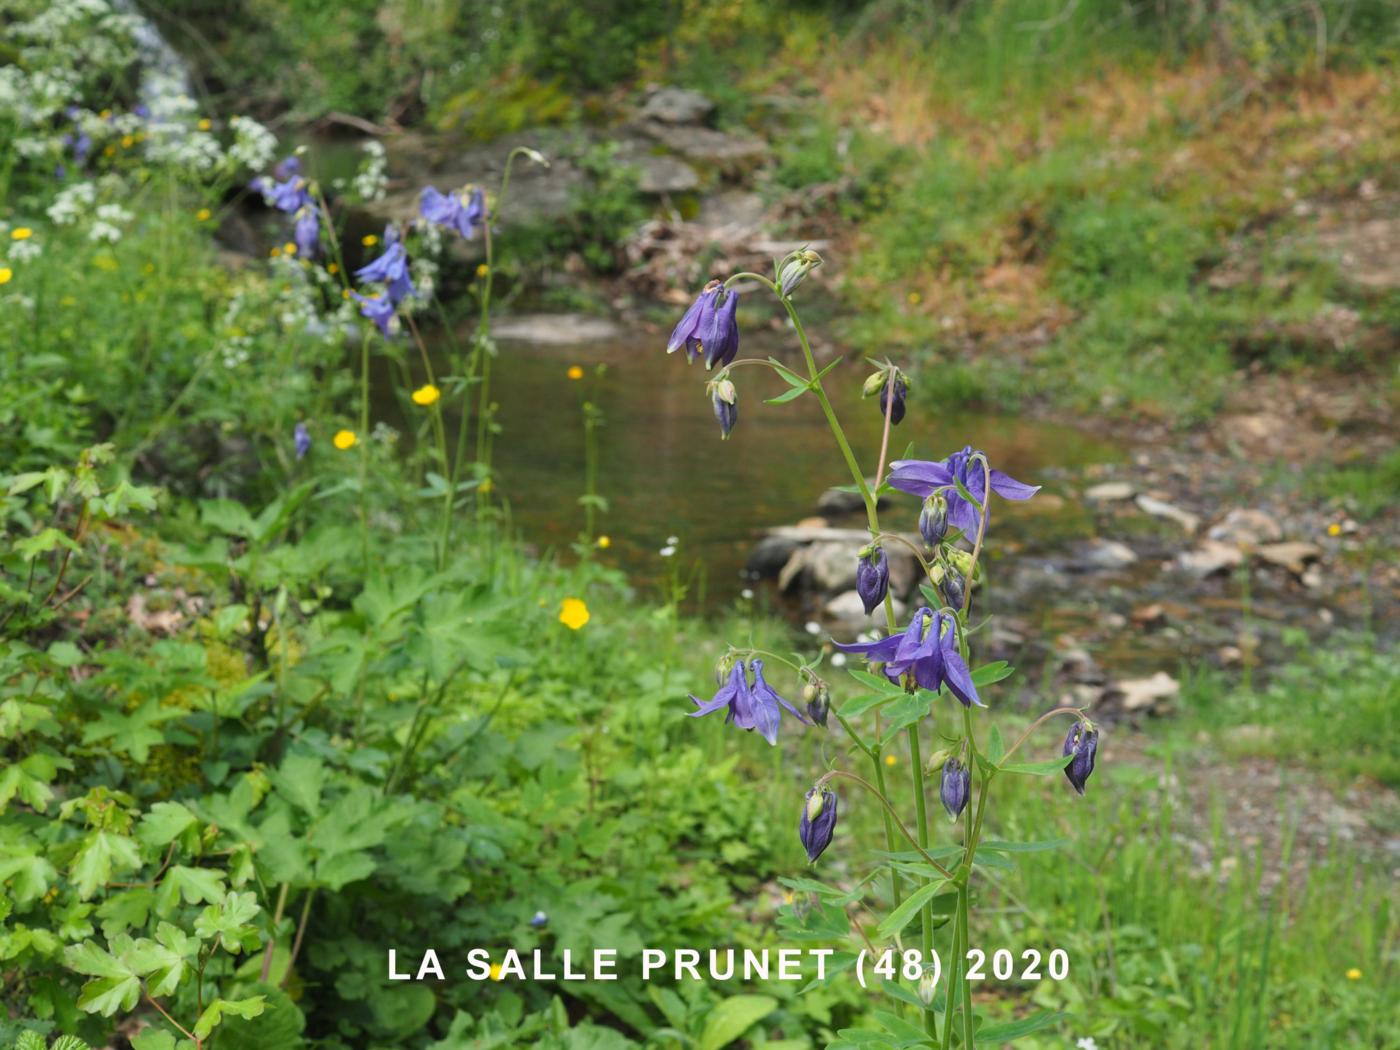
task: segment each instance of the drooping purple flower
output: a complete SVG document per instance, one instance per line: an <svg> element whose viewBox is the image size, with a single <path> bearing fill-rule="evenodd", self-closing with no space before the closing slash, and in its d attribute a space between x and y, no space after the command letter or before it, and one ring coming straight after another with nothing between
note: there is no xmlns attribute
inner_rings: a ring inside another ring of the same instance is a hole
<svg viewBox="0 0 1400 1050"><path fill-rule="evenodd" d="M360 312L362 316L373 321L387 340L393 336L391 324L396 312L396 305L389 297L376 295L366 296L352 291L351 296L360 304Z"/></svg>
<svg viewBox="0 0 1400 1050"><path fill-rule="evenodd" d="M272 171L272 177L278 181L285 181L301 173L302 165L300 157L294 154L284 158L275 165Z"/></svg>
<svg viewBox="0 0 1400 1050"><path fill-rule="evenodd" d="M84 164L92 148L92 139L85 131L67 132L62 139L64 145L71 149L75 164L80 166Z"/></svg>
<svg viewBox="0 0 1400 1050"><path fill-rule="evenodd" d="M254 187L261 191L267 204L287 214L291 215L312 204L307 180L300 176L294 174L282 181L272 180L265 177L259 180L254 180Z"/></svg>
<svg viewBox="0 0 1400 1050"><path fill-rule="evenodd" d="M1065 776L1080 795L1084 795L1086 782L1094 770L1099 731L1087 720L1074 722L1065 739L1062 754L1073 756L1065 769Z"/></svg>
<svg viewBox="0 0 1400 1050"><path fill-rule="evenodd" d="M386 286L389 300L396 305L414 292L409 272L407 252L400 240L397 228L391 224L385 228L384 238L385 250L378 258L355 271L355 277L361 281L382 283Z"/></svg>
<svg viewBox="0 0 1400 1050"><path fill-rule="evenodd" d="M700 341L704 351L706 369L712 369L715 365L726 366L734 360L739 350L740 336L737 320L738 294L732 291L721 291L721 297L709 313L706 326L700 331Z"/></svg>
<svg viewBox="0 0 1400 1050"><path fill-rule="evenodd" d="M869 663L882 665L883 672L890 681L897 682L908 672L920 688L936 691L943 686L966 706L982 706L969 670L958 649L956 618L922 607L916 611L907 628L901 633L867 643L836 644L836 648L846 652L864 656Z"/></svg>
<svg viewBox="0 0 1400 1050"><path fill-rule="evenodd" d="M907 383L903 377L897 374L894 381L893 404L888 406L889 417L891 425L897 425L903 420L906 411ZM890 398L890 383L888 377L880 392L879 403L881 418L885 416Z"/></svg>
<svg viewBox="0 0 1400 1050"><path fill-rule="evenodd" d="M548 915L542 910L537 910L537 912L533 915L529 921L530 926L535 929L539 929L545 927L548 923Z"/></svg>
<svg viewBox="0 0 1400 1050"><path fill-rule="evenodd" d="M706 284L701 293L688 309L673 331L667 346L667 354L673 353L682 347L686 350L688 362L693 360L701 348L701 335L709 325L709 319L713 312L719 292L720 282L715 279Z"/></svg>
<svg viewBox="0 0 1400 1050"><path fill-rule="evenodd" d="M940 797L943 805L950 818L955 820L968 804L970 793L970 772L958 757L951 757L945 763L942 770L940 786Z"/></svg>
<svg viewBox="0 0 1400 1050"><path fill-rule="evenodd" d="M763 661L755 658L751 663L753 674L753 685L748 682L748 671L743 660L735 662L726 681L708 702L690 694L690 698L697 706L697 710L688 713L690 717L700 717L726 708L726 724L732 723L747 731L758 730L770 745L775 744L781 715L780 707L785 708L805 724L806 718L767 684L763 674Z"/></svg>
<svg viewBox="0 0 1400 1050"><path fill-rule="evenodd" d="M818 682L808 688L812 690L806 706L808 715L812 723L823 727L827 727L831 701L830 690L824 682Z"/></svg>
<svg viewBox="0 0 1400 1050"><path fill-rule="evenodd" d="M688 713L688 717L701 717L712 713L722 708L726 710L726 724L733 723L744 729L754 729L753 705L745 663L741 660L735 662L726 681L722 684L710 700L704 701L690 693L689 697L697 706L697 710Z"/></svg>
<svg viewBox="0 0 1400 1050"><path fill-rule="evenodd" d="M294 445L295 455L298 460L303 459L308 453L312 445L312 439L307 426L305 422L298 422L294 428Z"/></svg>
<svg viewBox="0 0 1400 1050"><path fill-rule="evenodd" d="M888 482L895 488L924 499L940 492L947 500L949 522L965 533L976 532L979 520L978 506L984 500L986 479L981 461L972 459L978 454L969 446L941 461L900 460L893 463ZM1027 485L994 468L990 473L991 491L1007 499L1026 500L1039 491L1039 486ZM959 483L976 502L969 502L958 489Z"/></svg>
<svg viewBox="0 0 1400 1050"><path fill-rule="evenodd" d="M867 616L883 602L888 591L889 579L889 568L887 556L882 548L876 547L859 555L856 576L856 588Z"/></svg>
<svg viewBox="0 0 1400 1050"><path fill-rule="evenodd" d="M132 110L134 115L143 120L147 120L151 117L151 112L148 106L143 103L138 103Z"/></svg>
<svg viewBox="0 0 1400 1050"><path fill-rule="evenodd" d="M319 252L319 245L320 224L318 212L314 206L305 206L297 213L294 228L294 240L297 246L298 256L307 259L315 258Z"/></svg>
<svg viewBox="0 0 1400 1050"><path fill-rule="evenodd" d="M807 792L799 825L799 836L810 862L815 862L832 841L838 813L838 799L835 793L824 787L811 789Z"/></svg>
<svg viewBox="0 0 1400 1050"><path fill-rule="evenodd" d="M751 661L753 681L750 693L754 703L755 719L755 727L771 746L776 744L778 726L781 718L780 707L786 710L803 723L807 724L807 718L790 703L776 692L766 681L763 673L764 663L762 659L756 658Z"/></svg>
<svg viewBox="0 0 1400 1050"><path fill-rule="evenodd" d="M428 222L454 230L467 240L473 239L485 218L484 194L478 186L450 194L444 194L431 185L422 190L420 201L420 213Z"/></svg>

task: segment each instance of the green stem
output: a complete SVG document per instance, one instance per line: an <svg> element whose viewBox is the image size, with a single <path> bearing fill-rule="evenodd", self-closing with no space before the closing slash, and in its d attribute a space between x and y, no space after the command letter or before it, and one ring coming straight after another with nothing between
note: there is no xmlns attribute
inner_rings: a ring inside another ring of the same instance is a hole
<svg viewBox="0 0 1400 1050"><path fill-rule="evenodd" d="M368 445L369 413L370 338L367 330L362 338L361 367L360 446L360 462L359 495L364 569L367 576L370 570L371 560L368 502Z"/></svg>

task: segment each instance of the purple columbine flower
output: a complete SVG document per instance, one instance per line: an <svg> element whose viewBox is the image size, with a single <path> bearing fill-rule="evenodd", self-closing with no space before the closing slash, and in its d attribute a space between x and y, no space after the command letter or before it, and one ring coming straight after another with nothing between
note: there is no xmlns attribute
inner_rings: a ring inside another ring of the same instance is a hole
<svg viewBox="0 0 1400 1050"><path fill-rule="evenodd" d="M731 669L728 677L709 701L704 701L690 693L689 697L697 706L698 710L688 713L689 717L702 717L722 708L726 709L726 724L735 723L746 729L753 728L752 705L745 663L741 660L736 662Z"/></svg>
<svg viewBox="0 0 1400 1050"><path fill-rule="evenodd" d="M530 918L529 923L532 928L539 929L545 927L548 923L548 915L542 910L539 910Z"/></svg>
<svg viewBox="0 0 1400 1050"><path fill-rule="evenodd" d="M836 644L836 649L865 657L870 664L882 664L884 676L897 683L903 675L910 672L919 688L936 690L943 686L966 706L982 706L969 670L958 649L956 618L923 607L917 610L904 632L868 643Z"/></svg>
<svg viewBox="0 0 1400 1050"><path fill-rule="evenodd" d="M701 335L709 325L720 290L720 282L712 279L705 287L674 329L667 346L667 354L673 353L682 347L686 349L688 363L701 351Z"/></svg>
<svg viewBox="0 0 1400 1050"><path fill-rule="evenodd" d="M92 144L92 138L85 132L79 131L66 133L62 139L63 144L72 150L74 163L81 167L85 162L91 150Z"/></svg>
<svg viewBox="0 0 1400 1050"><path fill-rule="evenodd" d="M1097 747L1098 731L1087 719L1082 721L1076 721L1071 727L1065 739L1062 754L1074 756L1065 768L1065 776L1080 795L1084 795L1086 782L1094 770Z"/></svg>
<svg viewBox="0 0 1400 1050"><path fill-rule="evenodd" d="M434 187L428 185L422 192L420 202L420 213L428 222L455 230L466 240L473 239L487 216L483 192L478 186L452 194L443 194Z"/></svg>
<svg viewBox="0 0 1400 1050"><path fill-rule="evenodd" d="M388 296L365 296L352 291L351 296L360 303L360 312L362 316L373 321L386 339L391 339L393 334L391 324L396 312L396 304Z"/></svg>
<svg viewBox="0 0 1400 1050"><path fill-rule="evenodd" d="M801 721L807 721L797 710L768 685L763 675L763 661L755 658L752 662L754 683L749 685L747 669L743 660L735 662L727 680L708 702L690 694L690 698L698 709L687 714L691 717L700 717L726 708L726 724L732 723L740 728L750 731L757 729L770 745L775 744L781 715L780 706L786 708Z"/></svg>
<svg viewBox="0 0 1400 1050"><path fill-rule="evenodd" d="M297 246L299 258L314 259L319 252L320 221L317 209L309 204L298 211L294 225L294 240Z"/></svg>
<svg viewBox="0 0 1400 1050"><path fill-rule="evenodd" d="M836 794L824 787L811 789L806 793L804 806L799 825L799 836L810 862L815 862L831 842L837 821L838 801Z"/></svg>
<svg viewBox="0 0 1400 1050"><path fill-rule="evenodd" d="M292 175L281 182L263 175L251 180L250 187L262 194L265 203L269 206L290 215L312 204L307 181L299 175Z"/></svg>
<svg viewBox="0 0 1400 1050"><path fill-rule="evenodd" d="M307 426L305 422L298 422L294 429L294 445L295 455L298 460L303 459L308 453L312 444L312 439Z"/></svg>
<svg viewBox="0 0 1400 1050"><path fill-rule="evenodd" d="M739 350L740 336L737 320L738 295L734 292L721 290L713 308L709 313L706 326L698 334L705 356L705 365L707 370L717 365L726 366L734 360Z"/></svg>
<svg viewBox="0 0 1400 1050"><path fill-rule="evenodd" d="M407 251L401 243L397 228L391 224L385 228L384 239L385 251L377 258L354 272L359 281L382 283L386 286L389 300L396 305L405 297L414 293L409 271Z"/></svg>
<svg viewBox="0 0 1400 1050"><path fill-rule="evenodd" d="M778 726L781 718L780 707L786 710L803 723L807 724L807 718L787 700L779 695L766 681L763 673L764 663L762 659L756 658L751 661L753 681L750 693L754 703L755 719L755 726L771 746L776 744Z"/></svg>
<svg viewBox="0 0 1400 1050"><path fill-rule="evenodd" d="M906 410L907 384L903 377L896 374L894 382L893 404L889 406L888 411L891 425L897 425L903 420ZM881 418L884 418L890 398L890 383L888 377L880 392L879 403Z"/></svg>
<svg viewBox="0 0 1400 1050"><path fill-rule="evenodd" d="M970 793L970 772L958 757L951 757L945 763L942 770L940 786L940 797L943 805L950 818L955 820L968 804Z"/></svg>
<svg viewBox="0 0 1400 1050"><path fill-rule="evenodd" d="M294 154L284 158L275 165L272 171L272 177L278 181L285 181L301 173L302 165L300 157Z"/></svg>
<svg viewBox="0 0 1400 1050"><path fill-rule="evenodd" d="M888 481L895 488L924 499L940 492L947 499L948 521L965 533L976 532L979 520L978 505L985 499L984 486L986 480L981 462L971 459L976 453L969 445L940 462L912 460L894 461ZM1027 500L1039 491L1039 486L1027 485L994 468L990 473L991 491L1009 500ZM959 483L977 502L970 502L959 492Z"/></svg>
<svg viewBox="0 0 1400 1050"><path fill-rule="evenodd" d="M887 556L882 548L875 547L859 554L856 576L856 588L867 616L883 602L888 591L889 579L889 568Z"/></svg>

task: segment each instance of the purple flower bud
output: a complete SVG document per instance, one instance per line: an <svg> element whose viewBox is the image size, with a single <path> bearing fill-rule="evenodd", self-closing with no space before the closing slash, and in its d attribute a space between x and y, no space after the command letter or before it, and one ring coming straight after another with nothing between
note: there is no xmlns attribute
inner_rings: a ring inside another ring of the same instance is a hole
<svg viewBox="0 0 1400 1050"><path fill-rule="evenodd" d="M831 842L837 820L838 800L834 792L823 787L810 789L806 794L806 799L799 826L799 837L811 862L815 862Z"/></svg>
<svg viewBox="0 0 1400 1050"><path fill-rule="evenodd" d="M721 378L707 385L712 398L714 413L721 427L722 440L727 438L738 420L737 402L737 392L732 382L726 378Z"/></svg>
<svg viewBox="0 0 1400 1050"><path fill-rule="evenodd" d="M294 238L300 258L308 259L315 258L319 251L319 243L320 223L318 214L314 206L309 205L302 208L297 214L294 226Z"/></svg>
<svg viewBox="0 0 1400 1050"><path fill-rule="evenodd" d="M881 415L882 419L888 410L891 425L898 425L905 416L907 391L907 384L903 377L896 374L894 381L893 404L887 407L890 396L890 384L888 378L881 390L879 401Z"/></svg>
<svg viewBox="0 0 1400 1050"><path fill-rule="evenodd" d="M944 764L941 777L940 792L941 801L950 818L956 820L968 804L970 793L970 770L956 757L952 757Z"/></svg>
<svg viewBox="0 0 1400 1050"><path fill-rule="evenodd" d="M948 506L946 498L940 493L935 493L924 500L919 519L918 527L926 545L931 548L937 547L946 535L948 524Z"/></svg>
<svg viewBox="0 0 1400 1050"><path fill-rule="evenodd" d="M298 422L294 429L294 447L297 460L304 459L311 447L312 441L309 431L305 422Z"/></svg>
<svg viewBox="0 0 1400 1050"><path fill-rule="evenodd" d="M963 577L955 570L950 568L945 570L943 578L940 584L940 589L945 602L951 607L957 609L962 607L965 594L965 583Z"/></svg>
<svg viewBox="0 0 1400 1050"><path fill-rule="evenodd" d="M543 928L549 922L547 914L543 911L539 909L532 917L529 921L531 927L537 929Z"/></svg>
<svg viewBox="0 0 1400 1050"><path fill-rule="evenodd" d="M889 577L888 559L883 549L877 547L859 556L856 577L857 591L863 603L866 615L870 615L874 609L883 602L888 591Z"/></svg>
<svg viewBox="0 0 1400 1050"><path fill-rule="evenodd" d="M807 711L813 722L823 727L827 726L831 700L830 693L824 682L816 686L814 694L807 704Z"/></svg>
<svg viewBox="0 0 1400 1050"><path fill-rule="evenodd" d="M1076 721L1070 729L1065 740L1062 754L1074 756L1065 769L1066 777L1080 795L1084 795L1086 782L1094 769L1098 736L1098 731L1089 721Z"/></svg>

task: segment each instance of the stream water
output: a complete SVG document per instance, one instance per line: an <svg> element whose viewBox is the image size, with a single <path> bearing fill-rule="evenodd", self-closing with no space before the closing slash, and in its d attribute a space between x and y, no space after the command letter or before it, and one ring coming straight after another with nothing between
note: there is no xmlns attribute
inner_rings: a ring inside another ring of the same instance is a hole
<svg viewBox="0 0 1400 1050"><path fill-rule="evenodd" d="M499 487L524 538L541 549L566 547L582 532L585 455L582 402L587 398L600 408L606 421L599 432L600 494L609 502L596 527L612 541L605 556L643 587L659 582L672 567L659 552L673 535L679 540L676 559L702 563L710 601L726 601L747 585L743 570L749 551L767 528L792 524L812 514L825 488L851 482L815 398L808 396L780 406L762 403L787 388L777 376L763 368L742 368L733 373L740 390L740 419L729 440L723 441L706 395L704 367L664 353L664 335L640 334L569 345L502 342L493 377L502 433L495 448ZM994 463L1020 479L1043 480L1047 469L1119 460L1123 452L1075 429L1013 417L951 413L935 415L913 408L893 433L889 458L898 458L911 441L921 457L940 457L969 443L986 450ZM874 475L882 423L875 399L860 400L860 388L868 368L842 363L826 382L859 462ZM1009 504L997 519L1001 541L1020 539L1044 514ZM744 356L773 355L800 370L800 355L778 338L745 338ZM918 503L903 497L887 514L891 529L913 530ZM568 378L572 365L583 369L583 379Z"/></svg>

